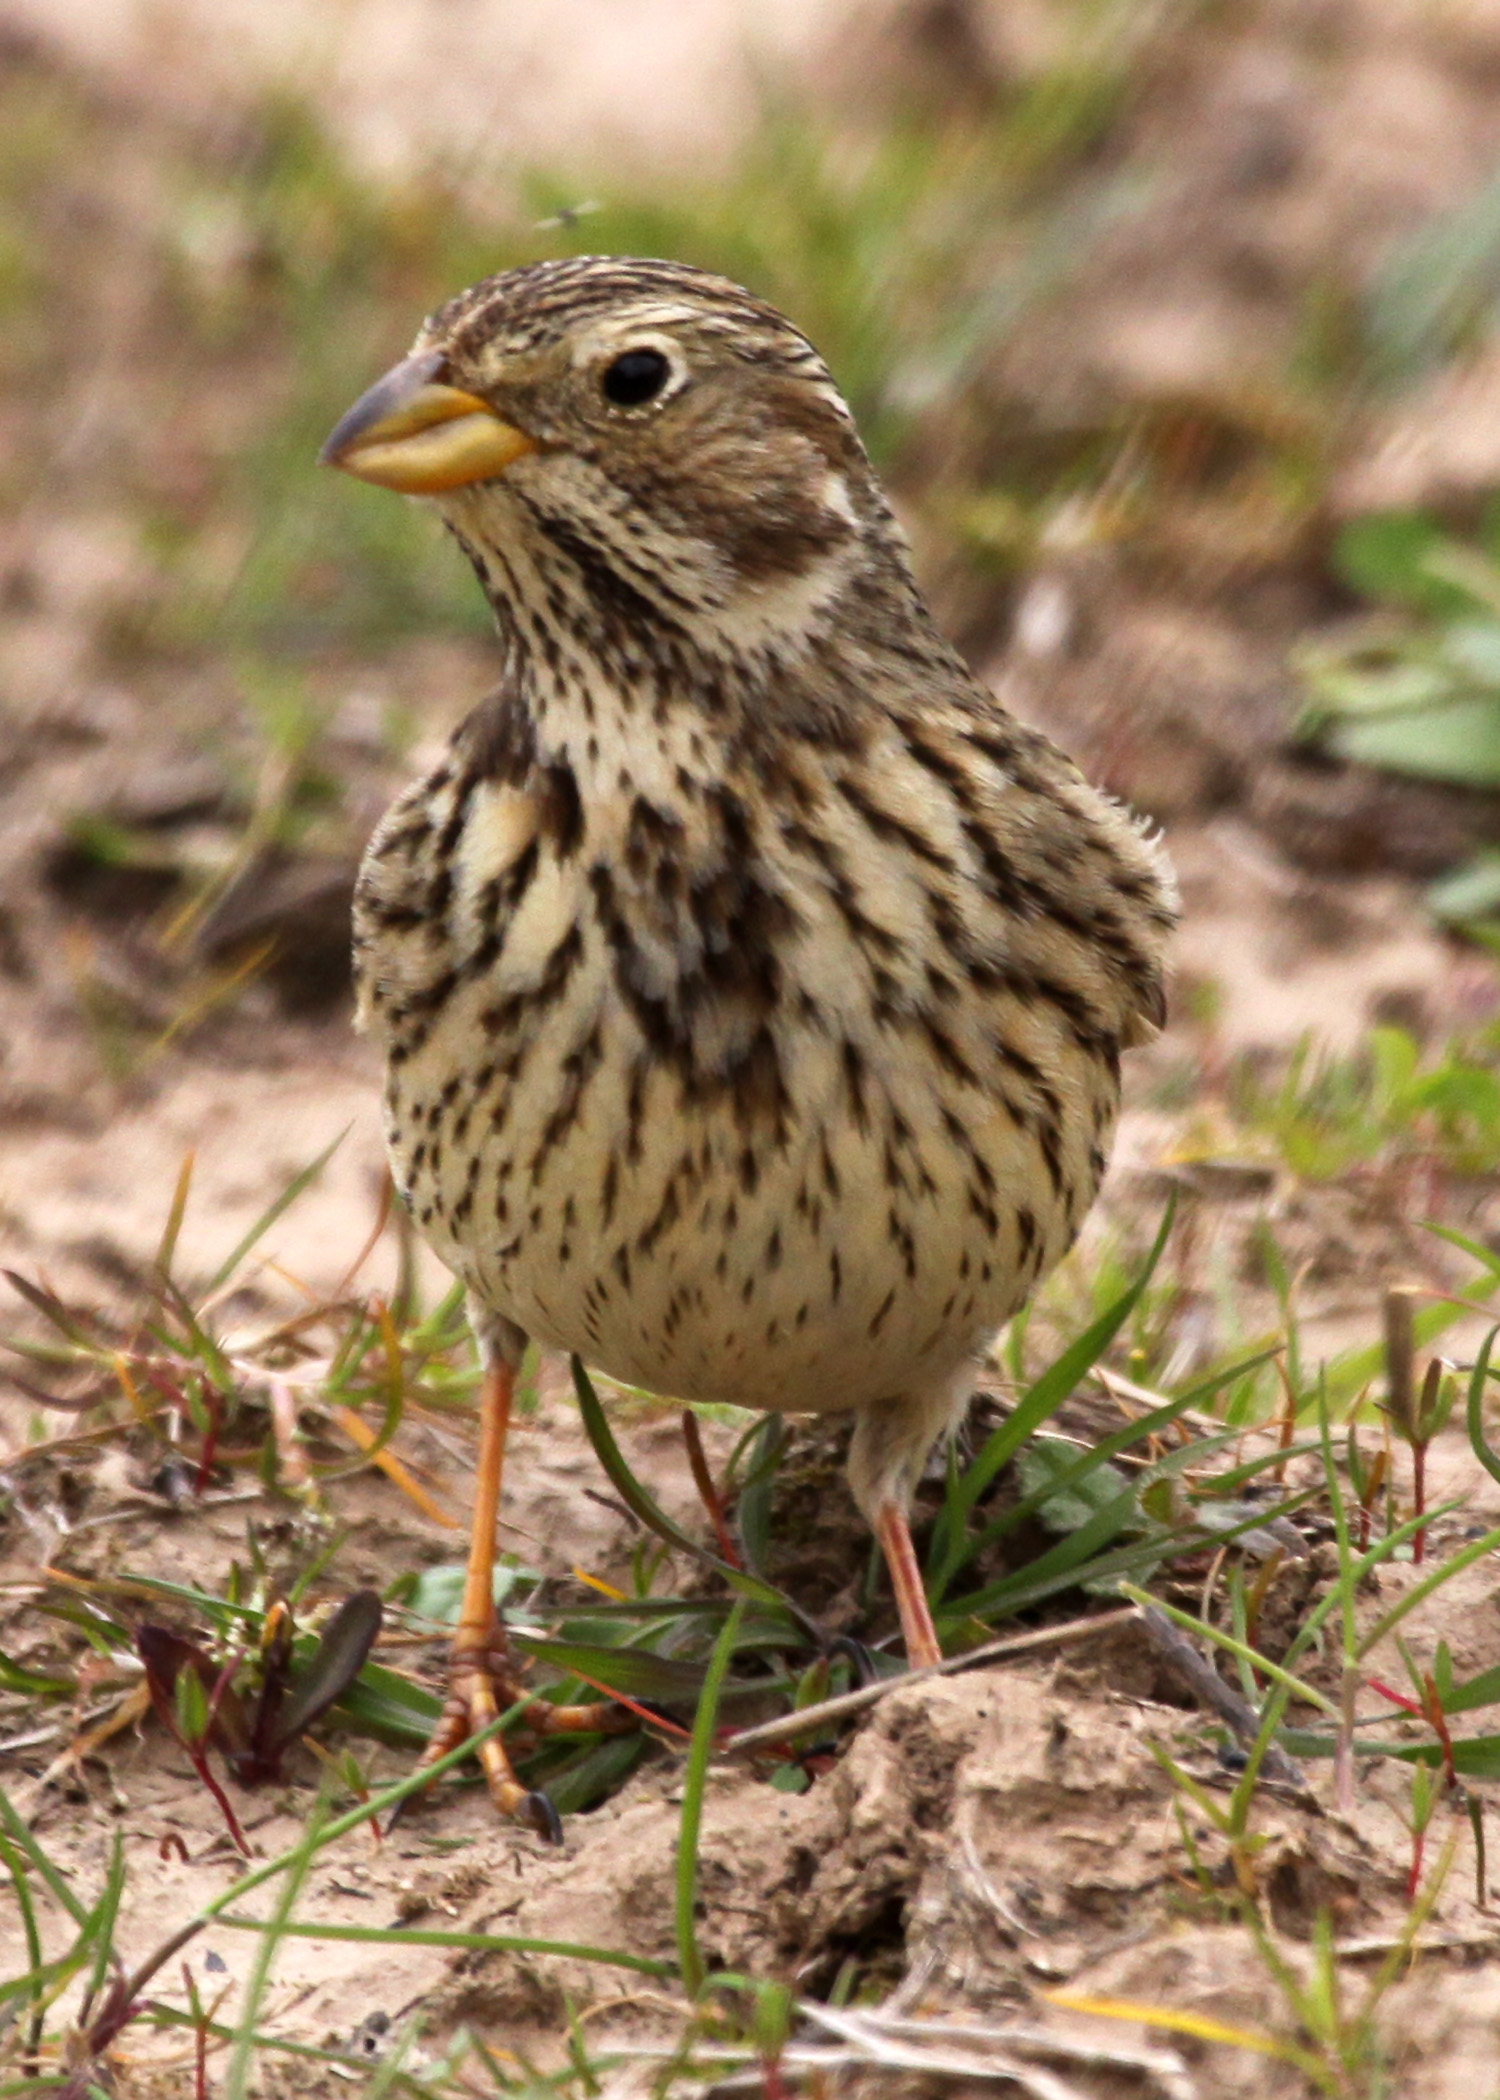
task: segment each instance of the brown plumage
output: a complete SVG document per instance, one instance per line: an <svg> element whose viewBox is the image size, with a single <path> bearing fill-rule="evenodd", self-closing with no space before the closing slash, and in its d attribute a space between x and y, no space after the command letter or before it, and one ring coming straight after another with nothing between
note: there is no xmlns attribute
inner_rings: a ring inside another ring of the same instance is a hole
<svg viewBox="0 0 1500 2100"><path fill-rule="evenodd" d="M889 1554L912 1660L936 1654L904 1516L928 1450L962 1415L982 1349L1069 1245L1100 1184L1117 1110L1120 1054L1161 1024L1163 946L1176 912L1171 878L1158 848L1047 740L1009 717L937 631L912 579L905 545L826 367L790 322L731 283L675 264L596 258L538 264L488 281L437 312L407 359L343 419L324 456L364 477L433 496L496 609L502 673L432 774L400 797L370 843L355 900L360 1013L388 1057L387 1130L398 1182L422 1231L468 1288L497 1389L527 1336L666 1395L767 1409L855 1411L850 1483ZM488 1565L463 1634L462 1696L444 1743L485 1712L476 1654L488 1632Z"/></svg>

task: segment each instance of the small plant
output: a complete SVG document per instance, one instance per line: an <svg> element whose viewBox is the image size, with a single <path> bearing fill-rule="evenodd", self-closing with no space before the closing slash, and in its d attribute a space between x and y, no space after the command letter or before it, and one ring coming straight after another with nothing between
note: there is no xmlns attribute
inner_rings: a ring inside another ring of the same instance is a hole
<svg viewBox="0 0 1500 2100"><path fill-rule="evenodd" d="M1344 581L1383 610L1340 643L1309 648L1299 660L1310 698L1301 727L1343 757L1409 774L1479 786L1500 785L1500 505L1487 512L1476 542L1459 542L1421 512L1387 513L1346 526L1335 548L1335 567Z"/></svg>
<svg viewBox="0 0 1500 2100"><path fill-rule="evenodd" d="M1342 579L1379 609L1339 637L1303 648L1297 659L1307 695L1300 730L1341 757L1394 772L1476 788L1500 786L1500 504L1490 504L1473 539L1457 539L1422 512L1394 512L1359 520L1343 529L1333 560ZM1429 900L1438 917L1492 939L1487 929L1500 915L1500 854L1488 850L1432 887Z"/></svg>
<svg viewBox="0 0 1500 2100"><path fill-rule="evenodd" d="M250 1852L232 1807L208 1765L208 1749L217 1749L240 1784L247 1787L279 1779L284 1752L350 1689L365 1663L382 1621L381 1601L373 1591L360 1590L348 1597L323 1627L314 1650L299 1669L294 1668L294 1629L290 1610L277 1598L264 1613L255 1661L258 1680L251 1696L242 1695L235 1682L245 1655L235 1650L223 1662L175 1630L151 1623L136 1626L135 1637L153 1707L187 1753L202 1782L217 1801L238 1850L247 1858Z"/></svg>
<svg viewBox="0 0 1500 2100"><path fill-rule="evenodd" d="M1430 1358L1418 1386L1415 1373L1414 1315L1417 1292L1397 1287L1387 1292L1385 1302L1387 1387L1384 1410L1394 1430L1409 1447L1412 1455L1414 1514L1421 1519L1426 1513L1426 1464L1429 1447L1449 1420L1460 1389L1455 1371L1442 1357ZM1424 1522L1414 1533L1412 1552L1414 1563L1421 1564L1425 1557L1427 1529ZM1362 1513L1366 1498L1360 1495Z"/></svg>

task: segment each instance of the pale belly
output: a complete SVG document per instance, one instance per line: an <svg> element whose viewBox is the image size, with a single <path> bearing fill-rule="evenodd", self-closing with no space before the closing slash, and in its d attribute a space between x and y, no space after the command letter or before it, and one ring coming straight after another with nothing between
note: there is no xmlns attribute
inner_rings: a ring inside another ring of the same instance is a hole
<svg viewBox="0 0 1500 2100"><path fill-rule="evenodd" d="M614 1378L672 1396L797 1412L845 1409L932 1388L985 1343L1066 1247L1093 1194L1103 1114L1079 1075L1058 1074L1066 1128L1048 1149L1001 1103L941 1073L900 1030L854 1039L844 1027L780 1027L774 1045L783 1101L777 1112L685 1075L650 1047L614 989L601 957L553 1008L499 1039L480 1017L495 1002L492 984L461 987L420 1049L392 1073L387 1126L397 1179L424 1233L482 1306L503 1315L546 1347L575 1353Z"/></svg>

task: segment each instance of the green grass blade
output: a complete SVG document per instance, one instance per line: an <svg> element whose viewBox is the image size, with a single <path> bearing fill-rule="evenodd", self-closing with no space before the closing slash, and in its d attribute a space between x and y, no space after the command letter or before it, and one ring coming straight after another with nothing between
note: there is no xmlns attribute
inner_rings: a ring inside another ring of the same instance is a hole
<svg viewBox="0 0 1500 2100"><path fill-rule="evenodd" d="M226 1284L265 1233L317 1178L346 1137L350 1126L346 1126L307 1166L300 1170L251 1226L206 1285L203 1295L210 1298Z"/></svg>
<svg viewBox="0 0 1500 2100"><path fill-rule="evenodd" d="M31 1698L49 1698L75 1695L77 1688L75 1680L70 1677L49 1675L24 1668L0 1650L0 1690Z"/></svg>
<svg viewBox="0 0 1500 2100"><path fill-rule="evenodd" d="M1173 1400L1128 1424L1083 1452L1049 1480L1025 1495L985 1529L964 1539L951 1572L956 1573L975 1557L1034 1515L1046 1502L1069 1491L1094 1470L1134 1444L1174 1422L1189 1403L1185 1399Z"/></svg>
<svg viewBox="0 0 1500 2100"><path fill-rule="evenodd" d="M941 1600L962 1561L965 1531L975 1503L1024 1441L1053 1414L1104 1354L1141 1299L1164 1250L1175 1210L1170 1203L1140 1276L1041 1375L958 1478L935 1527L929 1562L928 1594L934 1608Z"/></svg>
<svg viewBox="0 0 1500 2100"><path fill-rule="evenodd" d="M1196 1526L1175 1532L1154 1530L1142 1540L1071 1567L1053 1561L1058 1550L982 1591L952 1600L937 1614L946 1626L968 1617L982 1618L1021 1611L1062 1590L1086 1584L1098 1589L1122 1576L1150 1570L1163 1561L1210 1547L1225 1545L1303 1507L1311 1499L1312 1490L1258 1512L1225 1529L1206 1530ZM1037 1572L1045 1562L1052 1564L1039 1579Z"/></svg>
<svg viewBox="0 0 1500 2100"><path fill-rule="evenodd" d="M443 1702L436 1694L382 1665L367 1662L355 1683L342 1694L334 1710L336 1716L354 1729L399 1743L426 1744L441 1713Z"/></svg>
<svg viewBox="0 0 1500 2100"><path fill-rule="evenodd" d="M999 1580L984 1589L943 1608L943 1615L984 1617L991 1612L1017 1609L1011 1597L1030 1592L1034 1584L1059 1587L1076 1578L1077 1571L1116 1536L1138 1511L1138 1498L1134 1486L1115 1496L1079 1529L1055 1544L1023 1570Z"/></svg>
<svg viewBox="0 0 1500 2100"><path fill-rule="evenodd" d="M0 1838L0 1862L4 1865L12 1883L21 1917L28 1962L28 1972L18 1983L17 1995L29 1994L32 2002L32 2021L27 2047L34 2053L40 2041L43 2021L43 1990L42 1973L45 1959L43 1942L26 1872L20 1857L4 1838Z"/></svg>
<svg viewBox="0 0 1500 2100"><path fill-rule="evenodd" d="M1467 1396L1466 1425L1471 1446L1478 1461L1494 1480L1500 1481L1500 1461L1484 1434L1483 1407L1492 1353L1500 1328L1493 1328L1485 1338L1471 1374Z"/></svg>
<svg viewBox="0 0 1500 2100"><path fill-rule="evenodd" d="M1160 1611L1163 1616L1261 1671L1274 1683L1306 1703L1332 1715L1338 1712L1337 1704L1316 1688L1271 1661L1259 1651L1225 1631L1128 1583L1119 1585L1123 1594L1139 1605Z"/></svg>
<svg viewBox="0 0 1500 2100"><path fill-rule="evenodd" d="M49 2000L59 1995L84 1968L89 1960L89 1948L86 1940L82 1937L66 1954L30 1970L23 1976L0 1983L0 2033L5 2029L4 2008L14 1999L31 1998L34 2007L43 2009Z"/></svg>
<svg viewBox="0 0 1500 2100"><path fill-rule="evenodd" d="M749 1569L758 1575L765 1562L769 1544L769 1519L775 1481L787 1436L786 1424L780 1415L769 1415L752 1434L746 1476L736 1505L736 1521L743 1553Z"/></svg>
<svg viewBox="0 0 1500 2100"><path fill-rule="evenodd" d="M1330 1614L1342 1604L1346 1587L1355 1593L1369 1571L1390 1558L1421 1529L1463 1506L1455 1499L1411 1518L1371 1546L1349 1569L1347 1575L1328 1588L1302 1624L1282 1657L1284 1666L1291 1669L1317 1638Z"/></svg>
<svg viewBox="0 0 1500 2100"><path fill-rule="evenodd" d="M81 1931L89 1922L89 1910L76 1896L42 1849L4 1790L0 1786L0 1819L18 1852L30 1861L54 1897Z"/></svg>
<svg viewBox="0 0 1500 2100"><path fill-rule="evenodd" d="M600 1682L635 1699L690 1704L698 1699L704 1686L706 1665L661 1656L649 1650L524 1634L512 1629L509 1639L520 1651L566 1674Z"/></svg>
<svg viewBox="0 0 1500 2100"><path fill-rule="evenodd" d="M320 1835L327 1821L327 1799L320 1796L309 1819L303 1849L290 1865L254 1955L243 1993L241 2016L222 2085L222 2100L244 2100L252 2071L259 2014L266 1995L279 1942L286 1934L295 1904L320 1846Z"/></svg>
<svg viewBox="0 0 1500 2100"><path fill-rule="evenodd" d="M502 1935L433 1929L333 1923L319 1920L285 1920L280 1924L227 1912L216 1915L215 1924L231 1929L284 1938L368 1943L379 1946L430 1946L477 1952L513 1952L542 1954L628 1969L659 1979L670 1979L677 1973L672 1963L605 1947L519 1935Z"/></svg>
<svg viewBox="0 0 1500 2100"><path fill-rule="evenodd" d="M116 1829L104 1886L94 1912L97 1940L93 1966L85 1994L85 2007L91 2006L104 1985L112 1967L117 1966L114 1955L114 1930L126 1878L123 1850L123 1833Z"/></svg>
<svg viewBox="0 0 1500 2100"><path fill-rule="evenodd" d="M574 1739L577 1745L558 1763L529 1758L524 1769L529 1784L533 1773L561 1817L585 1810L613 1795L651 1747L649 1736L642 1732L599 1739L590 1744L587 1738Z"/></svg>
<svg viewBox="0 0 1500 2100"><path fill-rule="evenodd" d="M1470 1679L1442 1690L1442 1705L1445 1715L1476 1710L1484 1706L1500 1702L1500 1666L1493 1666Z"/></svg>
<svg viewBox="0 0 1500 2100"><path fill-rule="evenodd" d="M1465 1568L1500 1547L1500 1528L1496 1528L1467 1543L1449 1559L1430 1572L1367 1629L1358 1642L1357 1657L1361 1661L1414 1609L1443 1584ZM1414 1520L1413 1529L1420 1528L1420 1520Z"/></svg>
<svg viewBox="0 0 1500 2100"><path fill-rule="evenodd" d="M195 1153L190 1149L184 1157L178 1175L167 1219L155 1258L155 1268L164 1275L169 1275L172 1270L177 1244L187 1205L195 1163Z"/></svg>
<svg viewBox="0 0 1500 2100"><path fill-rule="evenodd" d="M720 1695L734 1654L744 1604L737 1600L716 1643L695 1718L686 1767L677 1851L675 1920L680 1972L688 1996L695 2001L702 1990L706 1971L697 1939L696 1908L701 1822L708 1767L714 1741Z"/></svg>
<svg viewBox="0 0 1500 2100"><path fill-rule="evenodd" d="M1488 1780L1500 1778L1500 1735L1452 1738L1450 1745L1454 1768L1463 1777ZM1356 1736L1350 1745L1356 1758L1376 1757L1439 1768L1445 1761L1446 1747L1434 1737L1415 1743L1398 1743ZM1281 1742L1289 1754L1301 1759L1321 1759L1336 1756L1341 1738L1303 1730L1285 1730Z"/></svg>

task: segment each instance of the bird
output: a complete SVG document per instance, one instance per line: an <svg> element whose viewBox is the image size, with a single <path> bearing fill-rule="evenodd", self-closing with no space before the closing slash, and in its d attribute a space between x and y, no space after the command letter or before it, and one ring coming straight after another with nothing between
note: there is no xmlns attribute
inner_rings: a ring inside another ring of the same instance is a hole
<svg viewBox="0 0 1500 2100"><path fill-rule="evenodd" d="M385 1055L384 1125L396 1186L423 1236L465 1286L482 1362L478 1483L468 1572L434 1759L491 1723L508 1679L490 1588L514 1379L528 1339L663 1396L769 1411L853 1414L847 1478L887 1560L910 1667L942 1659L909 1527L913 1491L932 1449L962 1421L987 1346L1072 1243L1101 1183L1117 1118L1122 1054L1163 1026L1165 954L1179 903L1160 838L979 682L937 626L915 582L908 545L826 362L780 310L726 278L674 261L603 255L542 260L497 274L450 299L332 430L323 462L431 504L471 564L498 628L497 682L375 829L357 877L353 924L357 1020ZM493 1737L479 1748L494 1805L551 1832L549 1805L523 1787Z"/></svg>

